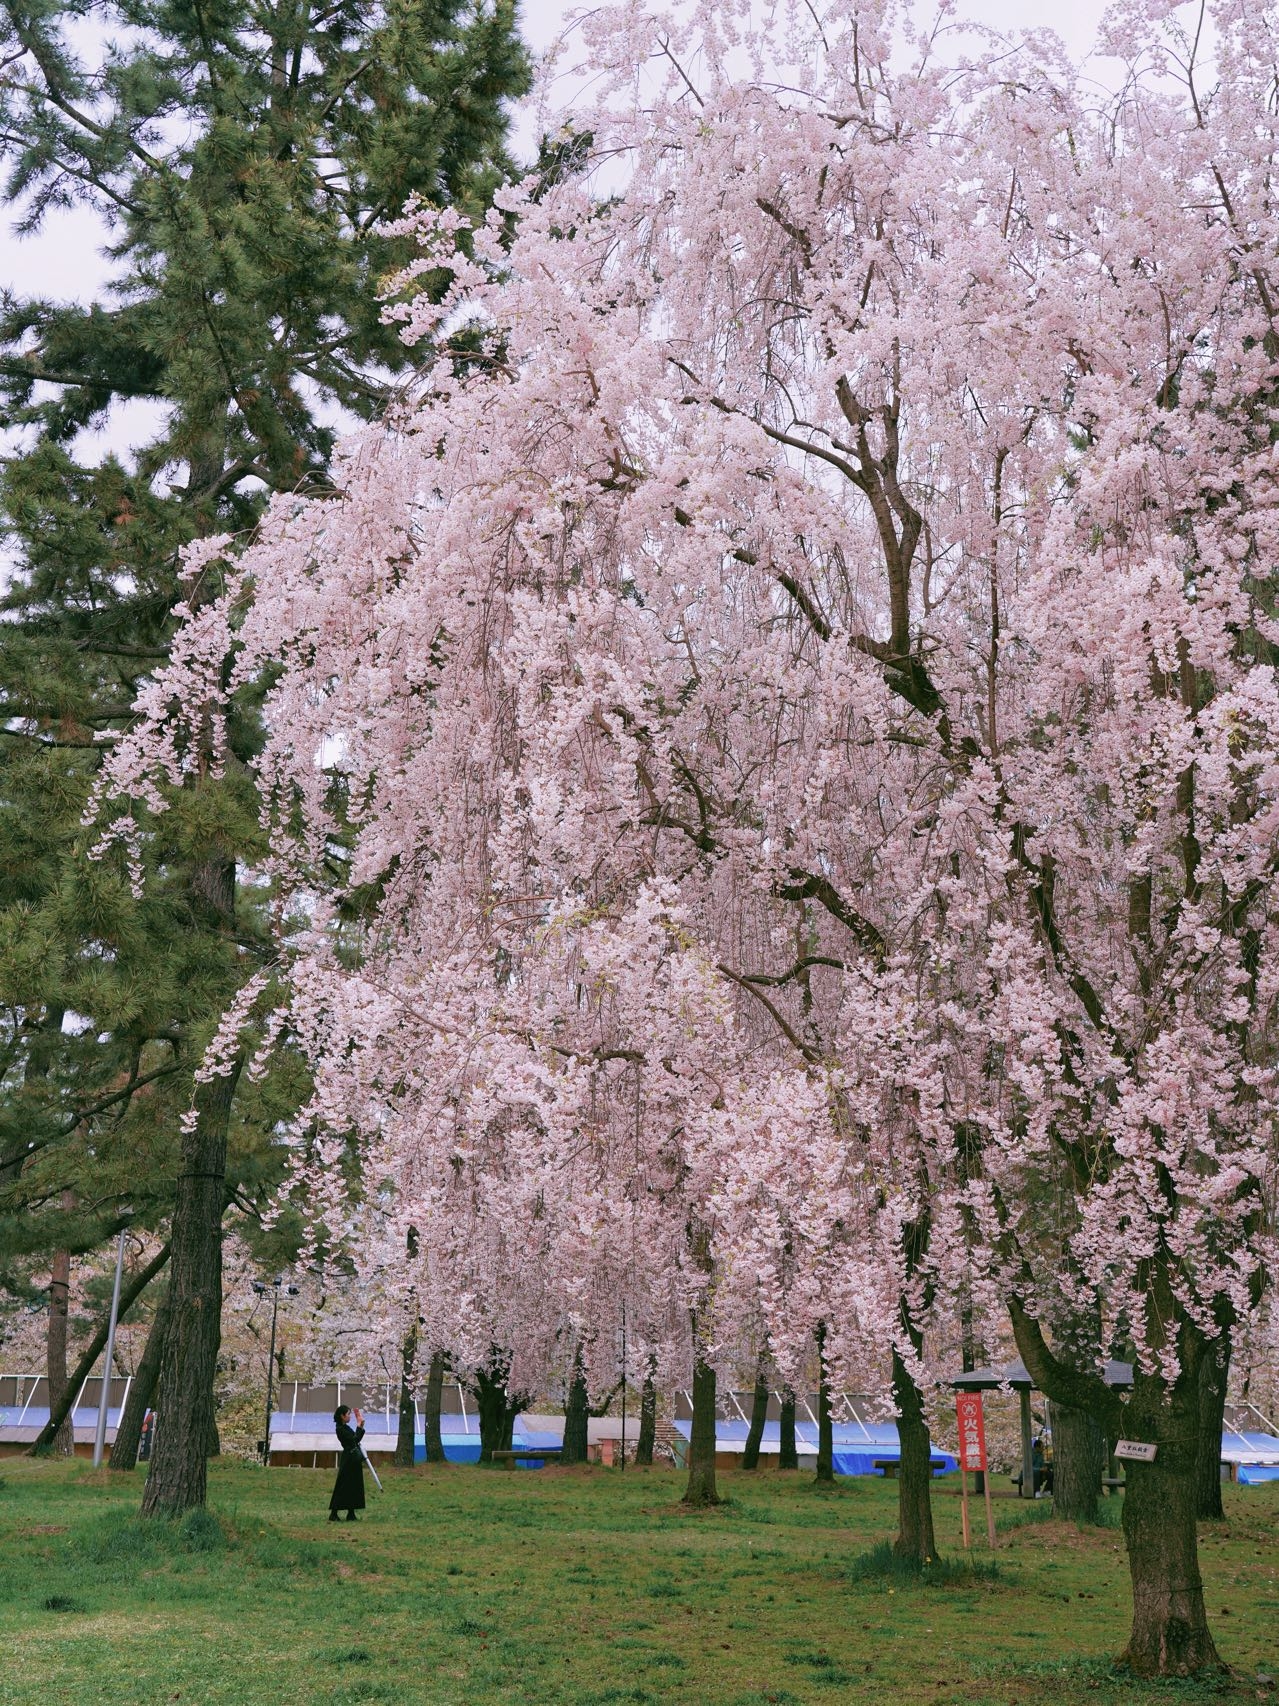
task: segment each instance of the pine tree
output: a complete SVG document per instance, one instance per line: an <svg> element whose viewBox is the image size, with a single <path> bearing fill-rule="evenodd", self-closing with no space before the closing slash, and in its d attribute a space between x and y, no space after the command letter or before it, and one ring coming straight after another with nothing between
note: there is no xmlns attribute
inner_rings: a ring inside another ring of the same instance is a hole
<svg viewBox="0 0 1279 1706"><path fill-rule="evenodd" d="M136 900L122 856L88 858L94 834L81 823L106 735L125 724L140 683L167 655L174 606L216 594L216 567L188 587L179 581L180 548L204 534L250 530L268 492L322 490L337 421L378 413L410 356L380 313L379 283L409 257L380 224L414 197L476 210L505 171L505 103L528 83L512 0L394 0L381 5L133 0L54 7L34 2L0 7L0 144L7 199L30 232L57 209L86 203L104 220L117 268L111 290L89 305L6 297L0 307L0 427L15 429L20 448L0 473L0 498L14 572L0 632L0 1283L21 1296L52 1252L95 1249L129 1211L146 1225L172 1217L174 1318L159 1388L167 1426L159 1432L145 1508L174 1511L202 1502L218 1332L221 1224L229 1202L248 1203L270 1176L269 1134L298 1091L288 1074L251 1086L238 1073L193 1087L192 1073L228 996L271 952L262 896L236 884L237 863L257 847L257 806L241 766L257 741L253 704L246 700L225 777L199 776L147 839L145 898ZM153 424L132 458L89 463L77 440L126 404ZM189 1131L178 1126L193 1097L198 1116Z"/></svg>

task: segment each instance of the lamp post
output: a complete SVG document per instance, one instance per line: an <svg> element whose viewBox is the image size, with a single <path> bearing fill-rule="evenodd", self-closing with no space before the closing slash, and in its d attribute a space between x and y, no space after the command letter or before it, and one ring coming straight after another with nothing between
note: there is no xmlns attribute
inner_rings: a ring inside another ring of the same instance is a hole
<svg viewBox="0 0 1279 1706"><path fill-rule="evenodd" d="M275 1366L276 1333L279 1299L281 1294L282 1279L277 1276L271 1283L273 1299L264 1432L262 1444L262 1458L264 1466L269 1466L270 1454L270 1428L273 1399L273 1381ZM254 1281L253 1289L257 1295L264 1296L268 1289L267 1285ZM298 1295L298 1288L291 1285L285 1288L286 1295L294 1296Z"/></svg>
<svg viewBox="0 0 1279 1706"><path fill-rule="evenodd" d="M107 1421L110 1383L115 1337L118 1315L126 1232L123 1228L119 1235L113 1291L105 1353L104 1369L100 1392L93 1457L93 1468L101 1467Z"/></svg>

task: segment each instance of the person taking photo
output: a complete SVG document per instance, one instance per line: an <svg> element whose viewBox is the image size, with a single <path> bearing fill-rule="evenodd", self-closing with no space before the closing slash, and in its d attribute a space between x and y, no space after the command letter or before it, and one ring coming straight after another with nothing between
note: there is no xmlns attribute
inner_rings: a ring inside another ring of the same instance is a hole
<svg viewBox="0 0 1279 1706"><path fill-rule="evenodd" d="M365 1431L362 1411L357 1407L354 1411L355 1427L350 1426L352 1413L350 1406L340 1405L334 1412L334 1423L340 1449L337 1478L330 1501L329 1521L337 1521L341 1510L345 1509L347 1522L357 1521L357 1512L365 1508L362 1441Z"/></svg>

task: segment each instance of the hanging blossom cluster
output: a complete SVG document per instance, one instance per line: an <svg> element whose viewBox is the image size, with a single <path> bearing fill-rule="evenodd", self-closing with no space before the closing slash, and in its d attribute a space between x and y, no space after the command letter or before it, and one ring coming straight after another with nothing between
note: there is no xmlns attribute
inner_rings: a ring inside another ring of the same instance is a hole
<svg viewBox="0 0 1279 1706"><path fill-rule="evenodd" d="M376 1196L378 1271L402 1261L401 1292L438 1342L477 1365L496 1344L534 1363L611 1333L624 1300L640 1344L676 1366L692 1349L735 1365L762 1346L797 1379L819 1328L830 1371L855 1385L928 1387L958 1311L991 1343L1009 1306L1067 1346L1090 1368L1112 1343L1132 1342L1142 1372L1174 1384L1189 1346L1250 1315L1268 1258L1274 1148L1279 693L1275 682L1277 225L1270 198L1276 139L1265 19L1254 5L1219 6L1216 94L1177 82L1141 6L1113 10L1106 47L1148 67L1105 112L1046 37L963 56L937 38L894 50L892 8L770 11L730 3L667 15L605 5L583 27L596 78L578 169L508 187L481 227L420 207L405 216L423 247L387 310L428 353L418 388L391 420L343 446L330 497L275 499L222 601L199 610L109 763L110 791L157 811L239 686L268 677L267 740L258 767L271 879L308 924L288 942L287 1028L311 1059L317 1089L292 1188L328 1240ZM418 289L448 268L443 297Z"/></svg>

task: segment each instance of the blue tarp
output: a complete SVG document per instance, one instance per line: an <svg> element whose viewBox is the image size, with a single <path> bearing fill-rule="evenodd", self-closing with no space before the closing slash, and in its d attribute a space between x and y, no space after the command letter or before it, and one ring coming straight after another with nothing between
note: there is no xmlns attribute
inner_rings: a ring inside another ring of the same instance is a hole
<svg viewBox="0 0 1279 1706"><path fill-rule="evenodd" d="M0 1407L0 1428L18 1427L20 1420L23 1427L43 1428L49 1419L50 1412L47 1406L39 1407L32 1405L23 1410L20 1406ZM76 1408L72 1412L73 1427L77 1429L95 1429L98 1417L98 1408L94 1406ZM122 1406L108 1406L107 1415L107 1426L112 1429L116 1427L122 1412Z"/></svg>
<svg viewBox="0 0 1279 1706"><path fill-rule="evenodd" d="M441 1434L446 1461L457 1463L477 1463L480 1455L480 1441L477 1433L465 1435ZM557 1433L522 1428L517 1421L513 1438L514 1448L558 1447L563 1442ZM425 1438L419 1434L415 1440L415 1461L425 1461ZM539 1469L544 1466L543 1460L516 1461L516 1469Z"/></svg>
<svg viewBox="0 0 1279 1706"><path fill-rule="evenodd" d="M837 1423L833 1427L833 1466L836 1474L851 1475L884 1474L873 1467L875 1462L900 1459L900 1445L896 1426L892 1423L854 1423ZM749 1424L738 1420L720 1420L716 1426L716 1450L728 1451L745 1443ZM796 1422L796 1447L807 1456L815 1455L818 1448L818 1428L810 1422ZM765 1422L762 1443L774 1452L780 1443L780 1423ZM940 1474L956 1470L958 1465L954 1456L934 1446L931 1457L944 1460L944 1467L934 1472ZM677 1421L674 1426L685 1440L691 1439L691 1421Z"/></svg>

